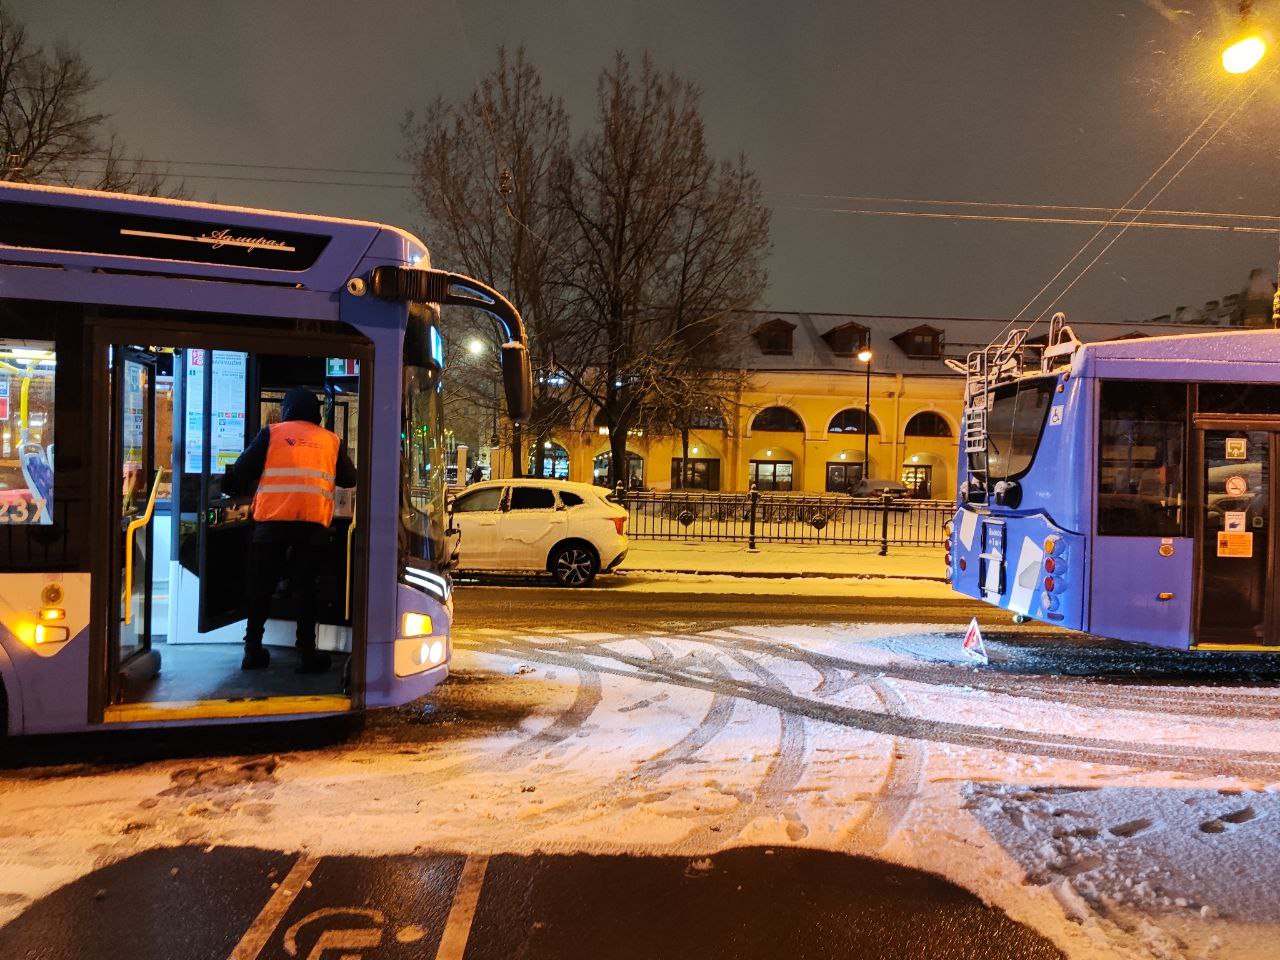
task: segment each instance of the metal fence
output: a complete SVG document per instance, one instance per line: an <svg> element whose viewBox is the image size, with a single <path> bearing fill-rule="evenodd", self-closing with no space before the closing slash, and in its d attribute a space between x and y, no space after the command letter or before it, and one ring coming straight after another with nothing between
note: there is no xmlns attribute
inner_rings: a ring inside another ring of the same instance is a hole
<svg viewBox="0 0 1280 960"><path fill-rule="evenodd" d="M836 494L817 495L774 493L717 493L698 491L623 491L620 487L615 496L629 510L628 536L639 539L855 544L880 544L883 552L889 546L937 546L944 540L944 524L954 516L955 504L949 501L917 500L890 498L858 499Z"/></svg>

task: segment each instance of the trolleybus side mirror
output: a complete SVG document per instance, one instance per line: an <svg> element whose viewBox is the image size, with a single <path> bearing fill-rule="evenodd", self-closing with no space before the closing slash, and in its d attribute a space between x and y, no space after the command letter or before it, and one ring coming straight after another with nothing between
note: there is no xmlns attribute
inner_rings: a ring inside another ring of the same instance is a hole
<svg viewBox="0 0 1280 960"><path fill-rule="evenodd" d="M531 412L532 404L532 382L530 361L527 349L523 343L511 342L502 345L502 370L508 415L512 421L520 422L527 420Z"/></svg>

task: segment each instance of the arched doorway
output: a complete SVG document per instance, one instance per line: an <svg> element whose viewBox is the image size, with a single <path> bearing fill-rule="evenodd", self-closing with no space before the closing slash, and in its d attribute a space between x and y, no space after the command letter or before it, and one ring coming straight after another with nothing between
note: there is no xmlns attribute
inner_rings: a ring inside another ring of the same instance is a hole
<svg viewBox="0 0 1280 960"><path fill-rule="evenodd" d="M644 485L644 457L628 449L626 467L619 479L627 489L642 489ZM598 486L609 486L609 470L611 462L611 452L607 450L595 456L593 464L593 483Z"/></svg>
<svg viewBox="0 0 1280 960"><path fill-rule="evenodd" d="M537 451L532 447L529 452L527 475L536 476L565 480L569 479L569 454L563 446L553 440L547 440L542 443L541 455L542 469L540 474L537 469L538 465Z"/></svg>

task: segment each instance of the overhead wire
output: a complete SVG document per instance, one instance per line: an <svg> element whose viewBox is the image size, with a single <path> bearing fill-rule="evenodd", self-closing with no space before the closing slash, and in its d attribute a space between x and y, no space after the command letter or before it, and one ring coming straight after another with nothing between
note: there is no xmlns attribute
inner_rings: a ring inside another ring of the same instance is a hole
<svg viewBox="0 0 1280 960"><path fill-rule="evenodd" d="M1146 210L1213 141L1216 137L1256 95L1264 83L1280 72L1280 66L1259 78L1254 85L1227 116L1152 196L1140 211L1136 213L1134 219L1116 234L1054 298L1037 317L1035 322L1039 322L1089 271L1124 234L1127 230Z"/></svg>

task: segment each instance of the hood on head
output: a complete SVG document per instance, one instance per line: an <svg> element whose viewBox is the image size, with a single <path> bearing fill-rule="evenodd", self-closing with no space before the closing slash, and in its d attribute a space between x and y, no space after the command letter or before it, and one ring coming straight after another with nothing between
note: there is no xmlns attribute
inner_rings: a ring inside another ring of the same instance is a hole
<svg viewBox="0 0 1280 960"><path fill-rule="evenodd" d="M296 387L289 390L283 399L281 417L281 421L304 421L319 425L321 421L321 407L316 397L311 391L301 387Z"/></svg>

